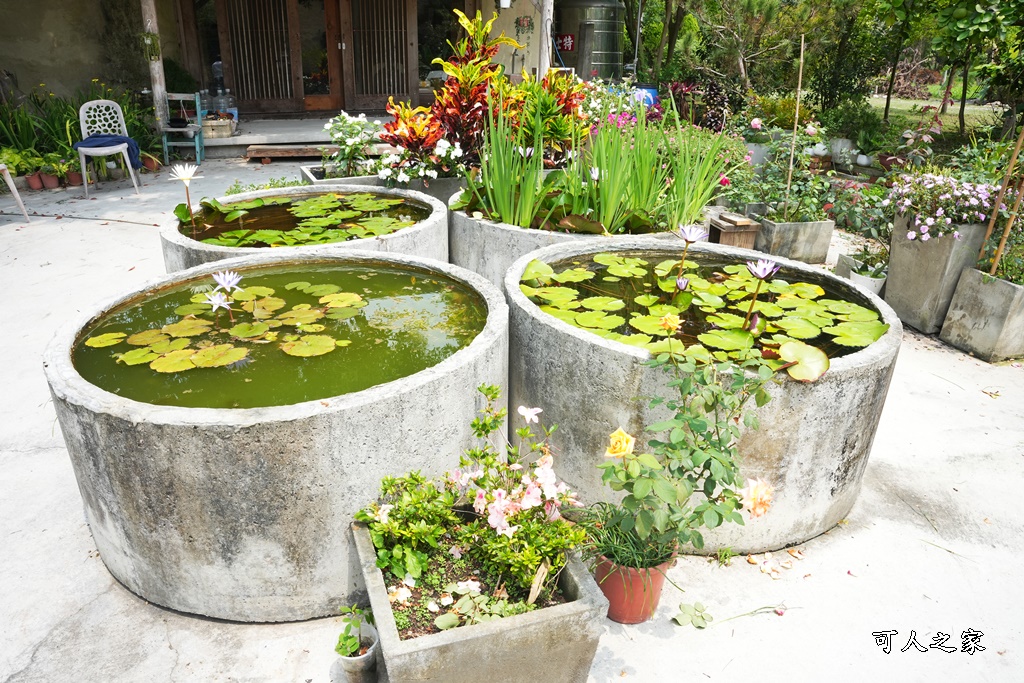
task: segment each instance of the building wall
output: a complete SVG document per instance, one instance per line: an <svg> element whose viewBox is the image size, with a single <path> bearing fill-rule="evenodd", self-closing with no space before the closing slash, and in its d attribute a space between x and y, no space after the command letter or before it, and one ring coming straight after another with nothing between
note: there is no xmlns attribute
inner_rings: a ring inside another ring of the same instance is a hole
<svg viewBox="0 0 1024 683"><path fill-rule="evenodd" d="M11 72L17 77L20 89L26 92L41 85L60 95L69 95L87 86L91 79L104 77L103 37L105 26L99 0L35 0L30 3L23 0L0 0L0 67ZM175 57L179 54L174 0L156 0L162 47L166 56Z"/></svg>
<svg viewBox="0 0 1024 683"><path fill-rule="evenodd" d="M496 61L504 65L509 76L519 76L524 68L529 75L537 66L538 43L540 36L540 12L531 0L513 0L510 9L499 9L496 2L484 0L480 3L481 12L485 19L489 18L495 10L500 14L493 26L493 35L496 36L503 32L510 37L525 45L524 49L515 50L508 46L501 46ZM522 18L532 19L532 29L521 27L517 36L517 21Z"/></svg>

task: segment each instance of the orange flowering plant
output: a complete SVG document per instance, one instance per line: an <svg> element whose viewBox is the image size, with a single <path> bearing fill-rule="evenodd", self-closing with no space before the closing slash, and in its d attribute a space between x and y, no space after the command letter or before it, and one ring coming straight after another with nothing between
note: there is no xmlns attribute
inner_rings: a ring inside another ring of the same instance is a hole
<svg viewBox="0 0 1024 683"><path fill-rule="evenodd" d="M744 523L744 511L750 519L763 515L770 505L772 490L769 483L754 479L742 483L737 446L741 425L757 428L756 415L744 409L752 399L759 407L771 399L764 386L775 376L770 368L754 357L733 361L705 362L663 354L651 362L673 374L668 384L674 390L672 398L655 397L650 405L666 407L672 416L645 429L655 437L648 441L650 452L635 452L636 440L621 427L611 434L604 461L600 465L603 482L614 491L624 494L619 504L599 503L580 518L588 532L592 551L620 565L640 568L656 566L668 560L682 545L689 544L698 549L704 547L700 527L715 528L726 522Z"/></svg>

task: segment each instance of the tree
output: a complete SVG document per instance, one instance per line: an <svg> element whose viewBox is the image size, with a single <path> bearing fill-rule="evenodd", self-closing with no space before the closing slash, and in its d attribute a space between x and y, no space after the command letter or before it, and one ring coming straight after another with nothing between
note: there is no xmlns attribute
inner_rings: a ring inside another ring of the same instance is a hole
<svg viewBox="0 0 1024 683"><path fill-rule="evenodd" d="M722 69L715 74L721 76L729 70L728 63L732 62L744 88L748 90L753 89L751 77L751 66L756 62L773 54L784 54L790 43L790 37L779 32L777 22L783 4L781 0L720 0L716 2L706 2L694 10L702 29L709 37L709 42L715 44L723 54L725 64L718 64Z"/></svg>
<svg viewBox="0 0 1024 683"><path fill-rule="evenodd" d="M890 27L897 26L890 64L890 73L883 116L884 120L888 121L892 95L896 74L897 66L912 28L921 18L934 10L934 0L876 0L876 14Z"/></svg>
<svg viewBox="0 0 1024 683"><path fill-rule="evenodd" d="M1006 42L1008 26L1024 18L1024 0L947 0L947 4L938 13L939 32L932 41L933 48L939 53L950 58L950 64L960 64L963 69L959 116L959 131L962 136L965 131L965 111L969 73L975 59L986 52L992 55Z"/></svg>
<svg viewBox="0 0 1024 683"><path fill-rule="evenodd" d="M843 101L862 98L870 93L870 80L880 72L885 61L884 48L889 42L886 30L874 17L874 4L872 0L835 0L829 13L822 18L832 30L814 31L808 47L807 72L812 92L811 96L823 111L833 109Z"/></svg>

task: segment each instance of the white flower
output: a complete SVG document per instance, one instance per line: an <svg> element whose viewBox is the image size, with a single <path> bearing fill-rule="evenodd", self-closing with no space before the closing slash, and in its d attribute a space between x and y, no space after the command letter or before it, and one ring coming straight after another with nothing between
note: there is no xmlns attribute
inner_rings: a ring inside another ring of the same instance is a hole
<svg viewBox="0 0 1024 683"><path fill-rule="evenodd" d="M447 151L451 148L451 144L447 140L442 138L437 143L435 147L435 153L440 156L444 156Z"/></svg>
<svg viewBox="0 0 1024 683"><path fill-rule="evenodd" d="M230 271L216 272L212 276L217 285L213 291L217 291L223 288L225 292L229 294L233 291L240 291L242 288L237 285L242 279L241 275L236 272Z"/></svg>
<svg viewBox="0 0 1024 683"><path fill-rule="evenodd" d="M374 514L374 518L380 523L387 524L390 510L393 509L393 505L387 504L381 506Z"/></svg>
<svg viewBox="0 0 1024 683"><path fill-rule="evenodd" d="M524 406L519 406L517 411L524 419L527 424L539 422L538 414L544 411L540 408L527 408Z"/></svg>
<svg viewBox="0 0 1024 683"><path fill-rule="evenodd" d="M197 178L203 178L203 176L195 175L198 170L198 166L193 164L186 163L182 164L176 164L172 169L170 173L170 178L174 180L181 180L188 187L192 179Z"/></svg>
<svg viewBox="0 0 1024 683"><path fill-rule="evenodd" d="M443 606L448 606L453 604L454 600L450 594L444 594L440 599L440 604Z"/></svg>
<svg viewBox="0 0 1024 683"><path fill-rule="evenodd" d="M230 311L230 304L224 293L216 291L215 292L206 294L206 301L212 308L212 312L216 312L220 308Z"/></svg>
<svg viewBox="0 0 1024 683"><path fill-rule="evenodd" d="M438 176L437 172L433 170L424 170L422 174L428 176L432 179L436 179Z"/></svg>
<svg viewBox="0 0 1024 683"><path fill-rule="evenodd" d="M401 183L405 183L410 180L409 176L403 171L399 171L399 172L396 178L397 182Z"/></svg>
<svg viewBox="0 0 1024 683"><path fill-rule="evenodd" d="M350 147L357 145L360 141L358 139L354 138L348 138L345 140L345 144Z"/></svg>
<svg viewBox="0 0 1024 683"><path fill-rule="evenodd" d="M390 178L392 174L392 168L384 168L379 170L377 174L379 178L384 179Z"/></svg>

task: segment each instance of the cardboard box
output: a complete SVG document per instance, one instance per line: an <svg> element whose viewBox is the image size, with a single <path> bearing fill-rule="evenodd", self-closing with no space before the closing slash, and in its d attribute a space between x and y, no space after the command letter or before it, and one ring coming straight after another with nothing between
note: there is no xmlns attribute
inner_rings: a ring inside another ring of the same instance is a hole
<svg viewBox="0 0 1024 683"><path fill-rule="evenodd" d="M237 125L235 121L231 119L221 119L217 120L203 120L203 129L204 137L209 138L224 138L231 137L234 133Z"/></svg>

